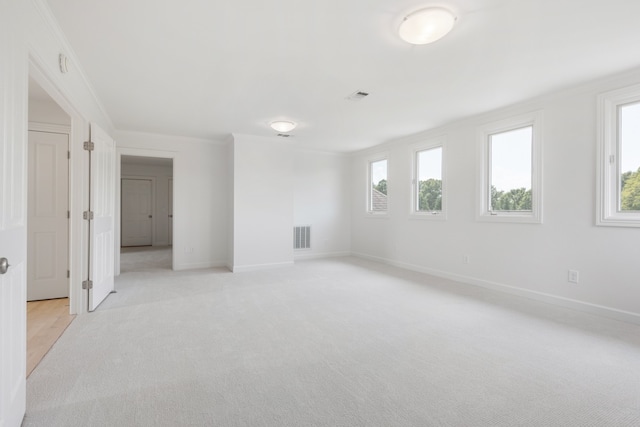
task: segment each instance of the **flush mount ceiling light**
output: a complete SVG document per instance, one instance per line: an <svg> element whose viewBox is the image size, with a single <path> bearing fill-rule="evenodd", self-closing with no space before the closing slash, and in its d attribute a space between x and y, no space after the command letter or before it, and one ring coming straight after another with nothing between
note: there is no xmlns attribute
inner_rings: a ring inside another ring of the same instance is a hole
<svg viewBox="0 0 640 427"><path fill-rule="evenodd" d="M276 131L282 133L287 133L293 130L297 125L296 123L289 121L275 121L270 123L270 127Z"/></svg>
<svg viewBox="0 0 640 427"><path fill-rule="evenodd" d="M411 44L419 45L431 43L441 38L451 31L457 19L455 15L450 11L446 9L438 7L431 7L416 11L405 17L399 28L399 35L405 41Z"/></svg>

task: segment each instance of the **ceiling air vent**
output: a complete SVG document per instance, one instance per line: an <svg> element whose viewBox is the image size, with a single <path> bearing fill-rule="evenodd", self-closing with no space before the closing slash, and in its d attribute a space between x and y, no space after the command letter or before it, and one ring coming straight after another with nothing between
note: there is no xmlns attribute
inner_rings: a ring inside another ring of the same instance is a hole
<svg viewBox="0 0 640 427"><path fill-rule="evenodd" d="M288 138L292 136L293 135L280 133L276 135L279 137Z"/></svg>
<svg viewBox="0 0 640 427"><path fill-rule="evenodd" d="M369 94L368 92L360 91L356 91L348 96L346 99L352 101L359 101L368 96Z"/></svg>

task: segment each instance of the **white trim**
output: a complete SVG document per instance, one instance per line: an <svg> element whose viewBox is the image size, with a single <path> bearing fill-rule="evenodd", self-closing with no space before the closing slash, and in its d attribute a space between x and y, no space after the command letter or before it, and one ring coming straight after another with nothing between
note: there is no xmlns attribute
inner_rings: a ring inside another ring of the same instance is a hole
<svg viewBox="0 0 640 427"><path fill-rule="evenodd" d="M70 135L71 131L71 125L48 124L50 123L31 122L31 120L28 124L28 131L42 132L62 134Z"/></svg>
<svg viewBox="0 0 640 427"><path fill-rule="evenodd" d="M446 221L447 217L447 205L446 162L447 138L445 134L441 136L430 138L426 141L410 145L411 175L411 189L409 213L409 218L413 219L437 221ZM441 210L432 212L418 211L416 208L418 202L417 198L419 177L418 176L419 169L418 164L418 153L437 148L441 148Z"/></svg>
<svg viewBox="0 0 640 427"><path fill-rule="evenodd" d="M640 84L603 93L597 96L597 136L598 142L596 200L597 198L596 215L596 225L601 226L634 227L640 227L640 212L618 212L618 204L620 192L619 185L619 177L620 167L618 131L619 124L618 115L618 108L623 105L640 102ZM611 158L615 159L614 163L609 162Z"/></svg>
<svg viewBox="0 0 640 427"><path fill-rule="evenodd" d="M543 219L542 211L542 193L543 189L542 170L543 116L541 110L488 123L478 128L477 135L478 145L478 178L476 220L480 221L495 222L528 223L541 224ZM490 212L488 204L490 175L489 136L530 126L532 127L532 212Z"/></svg>
<svg viewBox="0 0 640 427"><path fill-rule="evenodd" d="M391 260L384 258L358 253L352 253L355 257L389 265L408 270L414 271L439 277L474 286L478 286L484 288L559 306L566 308L625 322L640 325L640 313L631 312L554 295L530 290L468 276L448 272L444 271Z"/></svg>
<svg viewBox="0 0 640 427"><path fill-rule="evenodd" d="M328 252L310 253L306 253L294 254L294 260L322 259L327 258L346 257L352 254L349 252L342 251L340 252Z"/></svg>
<svg viewBox="0 0 640 427"><path fill-rule="evenodd" d="M236 273L254 271L264 270L269 269L275 269L285 267L289 267L294 265L293 261L288 262L276 263L261 264L247 265L236 265L231 268L232 273Z"/></svg>
<svg viewBox="0 0 640 427"><path fill-rule="evenodd" d="M227 261L222 261L218 260L218 261L205 262L195 263L190 263L179 265L174 265L173 270L176 271L192 270L197 269L221 268L226 267L228 268Z"/></svg>

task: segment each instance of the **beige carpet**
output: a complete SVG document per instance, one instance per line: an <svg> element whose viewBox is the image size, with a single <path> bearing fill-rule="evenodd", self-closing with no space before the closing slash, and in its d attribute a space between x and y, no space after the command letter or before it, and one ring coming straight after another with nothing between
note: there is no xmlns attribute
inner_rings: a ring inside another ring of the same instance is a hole
<svg viewBox="0 0 640 427"><path fill-rule="evenodd" d="M118 294L111 294L95 313L79 316L28 379L27 426L511 426L640 426L640 327L351 258L300 262L290 268L233 274L223 270L176 272L160 269L123 274L117 281Z"/></svg>

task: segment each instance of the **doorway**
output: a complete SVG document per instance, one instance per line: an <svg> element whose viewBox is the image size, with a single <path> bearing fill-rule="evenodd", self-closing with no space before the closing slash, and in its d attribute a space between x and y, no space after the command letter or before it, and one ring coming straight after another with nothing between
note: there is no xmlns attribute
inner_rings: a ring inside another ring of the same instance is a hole
<svg viewBox="0 0 640 427"><path fill-rule="evenodd" d="M160 268L165 269L172 269L173 209L173 159L130 155L122 155L120 169L120 269L122 273Z"/></svg>
<svg viewBox="0 0 640 427"><path fill-rule="evenodd" d="M34 79L29 78L28 97L28 157L27 174L28 178L27 233L27 376L31 372L65 330L75 316L70 315L70 241L69 237L70 223L70 146L71 118Z"/></svg>

